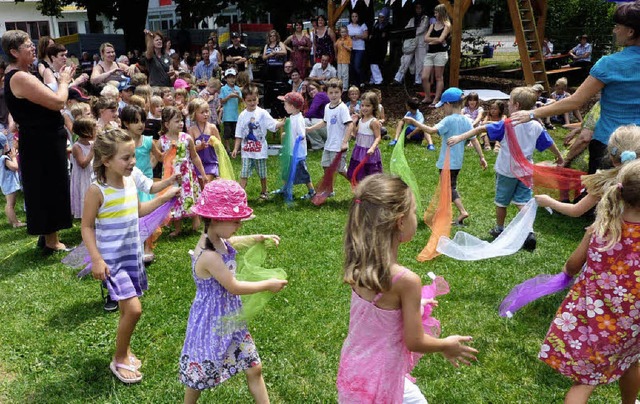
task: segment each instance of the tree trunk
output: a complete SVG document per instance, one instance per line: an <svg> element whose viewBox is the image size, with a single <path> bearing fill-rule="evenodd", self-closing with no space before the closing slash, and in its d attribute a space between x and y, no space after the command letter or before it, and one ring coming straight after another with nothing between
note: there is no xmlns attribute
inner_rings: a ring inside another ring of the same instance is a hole
<svg viewBox="0 0 640 404"><path fill-rule="evenodd" d="M89 23L89 29L90 33L103 33L103 27L101 23L97 19L98 11L95 2L88 1L86 4L87 16Z"/></svg>
<svg viewBox="0 0 640 404"><path fill-rule="evenodd" d="M126 48L130 50L136 49L145 50L144 31L147 15L149 0L118 0L118 12L117 27L123 29Z"/></svg>

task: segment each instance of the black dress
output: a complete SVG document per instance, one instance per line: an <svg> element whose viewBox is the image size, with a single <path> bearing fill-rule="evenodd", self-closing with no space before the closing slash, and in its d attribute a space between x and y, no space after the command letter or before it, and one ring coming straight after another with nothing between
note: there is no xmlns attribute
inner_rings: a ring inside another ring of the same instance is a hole
<svg viewBox="0 0 640 404"><path fill-rule="evenodd" d="M67 166L67 136L61 111L51 110L25 99L16 98L11 90L10 80L18 70L13 70L5 75L5 97L9 111L19 126L19 157L26 211L28 233L34 235L49 234L72 226L72 220L70 200L70 181Z"/></svg>

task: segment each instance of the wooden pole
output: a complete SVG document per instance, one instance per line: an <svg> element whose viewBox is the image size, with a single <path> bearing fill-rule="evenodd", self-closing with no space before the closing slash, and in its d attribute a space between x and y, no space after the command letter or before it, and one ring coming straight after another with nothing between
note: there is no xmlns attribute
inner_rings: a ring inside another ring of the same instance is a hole
<svg viewBox="0 0 640 404"><path fill-rule="evenodd" d="M328 23L330 28L335 30L335 24L338 19L348 5L350 1L345 1L336 9L334 4L332 0L328 0L328 4L327 8L328 12Z"/></svg>
<svg viewBox="0 0 640 404"><path fill-rule="evenodd" d="M546 21L547 18L548 4L547 0L539 0L535 1L532 1L532 5L533 5L537 13L536 18L536 26L539 43L542 44L545 37Z"/></svg>
<svg viewBox="0 0 640 404"><path fill-rule="evenodd" d="M449 87L457 87L459 84L460 69L461 61L461 51L462 31L463 17L471 4L471 0L455 0L453 7L453 14L451 14L452 22L452 30L451 49L449 65ZM448 1L444 0L439 0L441 4L448 5Z"/></svg>

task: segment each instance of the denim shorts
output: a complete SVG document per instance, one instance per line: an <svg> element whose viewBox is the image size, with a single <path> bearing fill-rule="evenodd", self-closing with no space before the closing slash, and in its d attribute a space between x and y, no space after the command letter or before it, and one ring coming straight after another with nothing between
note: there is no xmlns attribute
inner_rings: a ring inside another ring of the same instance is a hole
<svg viewBox="0 0 640 404"><path fill-rule="evenodd" d="M496 188L495 204L500 207L507 207L512 202L517 205L525 205L533 196L532 189L528 187L518 179L501 175L502 174L496 174Z"/></svg>

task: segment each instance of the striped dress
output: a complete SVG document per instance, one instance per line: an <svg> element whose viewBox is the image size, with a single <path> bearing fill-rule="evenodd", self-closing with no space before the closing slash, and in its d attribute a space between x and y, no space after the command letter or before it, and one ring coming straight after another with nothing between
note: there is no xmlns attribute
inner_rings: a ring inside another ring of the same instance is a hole
<svg viewBox="0 0 640 404"><path fill-rule="evenodd" d="M112 299L117 301L139 296L147 289L147 278L142 258L142 251L138 227L138 201L136 185L131 177L124 177L124 188L120 189L96 183L103 196L103 202L99 209L96 219L95 227L97 247L110 271L110 276L106 281L106 286Z"/></svg>

